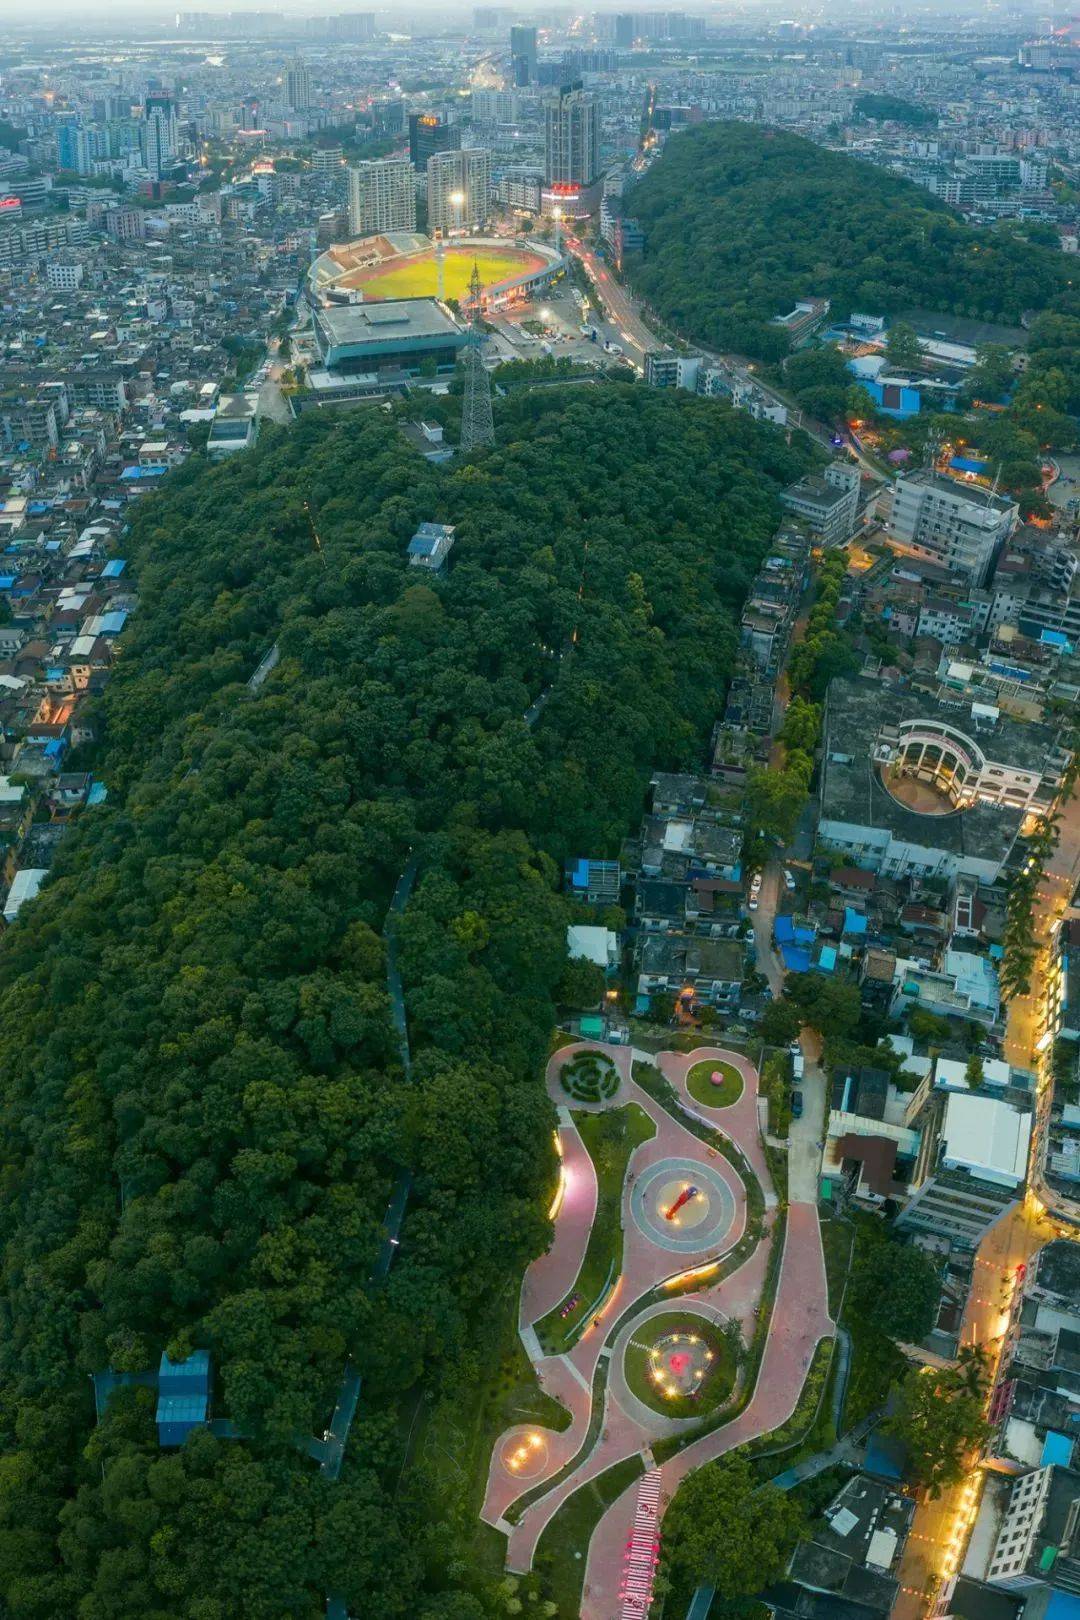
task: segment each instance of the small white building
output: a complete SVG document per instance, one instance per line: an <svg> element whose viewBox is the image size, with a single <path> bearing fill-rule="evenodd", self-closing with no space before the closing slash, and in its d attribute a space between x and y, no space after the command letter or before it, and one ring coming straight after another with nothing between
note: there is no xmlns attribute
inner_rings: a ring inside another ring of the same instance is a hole
<svg viewBox="0 0 1080 1620"><path fill-rule="evenodd" d="M567 943L568 955L571 960L588 960L606 972L617 968L619 960L619 941L617 933L601 926L583 925L569 925L567 929Z"/></svg>
<svg viewBox="0 0 1080 1620"><path fill-rule="evenodd" d="M407 552L411 566L424 568L437 574L443 569L453 546L456 526L437 522L421 522L410 541Z"/></svg>
<svg viewBox="0 0 1080 1620"><path fill-rule="evenodd" d="M947 1095L942 1132L942 1164L947 1169L964 1169L980 1179L1007 1188L1019 1188L1026 1179L1032 1122L1031 1112L1011 1103L969 1092L965 1093L951 1092Z"/></svg>
<svg viewBox="0 0 1080 1620"><path fill-rule="evenodd" d="M14 922L23 904L35 898L48 874L46 869L32 868L26 867L16 872L8 893L4 906L3 915L5 922L9 925Z"/></svg>

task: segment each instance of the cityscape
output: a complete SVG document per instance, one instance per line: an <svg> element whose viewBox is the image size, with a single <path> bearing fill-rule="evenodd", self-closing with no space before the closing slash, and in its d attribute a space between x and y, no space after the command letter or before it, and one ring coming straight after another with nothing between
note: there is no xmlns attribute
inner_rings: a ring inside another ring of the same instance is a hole
<svg viewBox="0 0 1080 1620"><path fill-rule="evenodd" d="M575 12L496 4L388 10L0 4L0 1615L26 1620L1080 1620L1080 19L1066 10L967 4Z"/></svg>

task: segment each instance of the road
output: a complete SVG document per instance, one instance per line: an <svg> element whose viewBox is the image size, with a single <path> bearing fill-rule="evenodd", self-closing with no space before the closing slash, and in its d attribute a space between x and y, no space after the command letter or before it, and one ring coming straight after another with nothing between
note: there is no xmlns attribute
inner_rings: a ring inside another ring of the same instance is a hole
<svg viewBox="0 0 1080 1620"><path fill-rule="evenodd" d="M566 238L566 248L583 266L599 298L607 310L613 324L637 352L632 356L637 361L652 349L666 348L666 341L652 330L628 288L617 278L609 265L582 242L572 236ZM785 396L760 379L752 363L736 355L722 354L695 343L694 352L716 362L744 382L751 383L776 404L786 406L792 426L801 428L831 452L836 450L831 429L805 415ZM856 439L845 430L844 445L867 476L881 481L881 468L863 449Z"/></svg>

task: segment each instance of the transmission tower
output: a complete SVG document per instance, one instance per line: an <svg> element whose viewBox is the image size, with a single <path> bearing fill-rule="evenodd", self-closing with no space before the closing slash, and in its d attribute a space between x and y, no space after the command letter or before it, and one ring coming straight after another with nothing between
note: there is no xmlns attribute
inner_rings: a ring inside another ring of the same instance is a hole
<svg viewBox="0 0 1080 1620"><path fill-rule="evenodd" d="M474 263L469 289L469 325L463 357L465 375L460 445L463 452L468 452L479 446L494 444L494 437L490 377L484 364L482 351L485 340L480 314L480 299L481 285L478 266Z"/></svg>

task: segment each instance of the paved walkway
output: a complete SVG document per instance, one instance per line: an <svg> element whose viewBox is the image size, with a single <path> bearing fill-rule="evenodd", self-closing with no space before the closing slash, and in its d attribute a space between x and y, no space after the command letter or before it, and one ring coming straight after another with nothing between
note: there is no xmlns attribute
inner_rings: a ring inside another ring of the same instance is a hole
<svg viewBox="0 0 1080 1620"><path fill-rule="evenodd" d="M726 1425L689 1446L662 1466L662 1509L690 1471L785 1423L794 1410L817 1343L833 1331L826 1309L826 1279L815 1207L796 1203L789 1208L786 1241L772 1323L753 1396L744 1411ZM619 1577L634 1504L634 1488L625 1490L600 1521L590 1543L580 1620L612 1620L618 1613Z"/></svg>
<svg viewBox="0 0 1080 1620"><path fill-rule="evenodd" d="M628 1391L622 1369L622 1349L628 1337L653 1315L673 1307L737 1323L746 1342L754 1329L766 1271L774 1210L766 1211L766 1237L733 1275L645 1308L622 1327L613 1346L609 1341L612 1324L661 1281L716 1255L719 1249L676 1255L656 1244L632 1219L631 1186L649 1167L670 1159L696 1162L722 1177L731 1194L735 1216L722 1248L729 1251L745 1230L746 1208L742 1183L726 1159L681 1125L630 1078L633 1053L624 1048L603 1048L620 1072L619 1091L602 1108L636 1102L651 1118L657 1133L634 1152L623 1192L624 1252L622 1277L597 1326L591 1325L566 1355L542 1356L532 1326L574 1287L596 1206L595 1174L566 1107L558 1072L573 1052L594 1042L563 1047L548 1064L547 1085L559 1111L565 1185L551 1248L528 1269L522 1288L520 1330L543 1388L566 1406L573 1421L563 1434L519 1426L502 1434L493 1451L482 1517L508 1531L507 1567L528 1570L544 1530L571 1493L618 1462L646 1451L652 1441L685 1427L649 1410ZM816 1208L798 1200L789 1209L785 1245L771 1325L754 1392L742 1414L663 1464L661 1510L689 1470L784 1423L793 1413L818 1340L832 1333ZM700 1118L727 1134L746 1156L772 1206L775 1202L758 1131L755 1072L745 1058L720 1048L703 1047L691 1054L660 1054L659 1065L683 1101ZM589 1546L582 1620L612 1620L618 1613L622 1561L631 1526L636 1485L628 1489L601 1519ZM705 1108L688 1097L684 1077L693 1063L705 1060L729 1062L744 1075L744 1094L726 1109ZM515 1498L555 1475L573 1458L578 1466L526 1509L515 1526L507 1525L504 1514ZM592 1378L603 1355L607 1368L602 1422L587 1454L581 1450L590 1426ZM507 1465L531 1433L540 1462L527 1480Z"/></svg>

